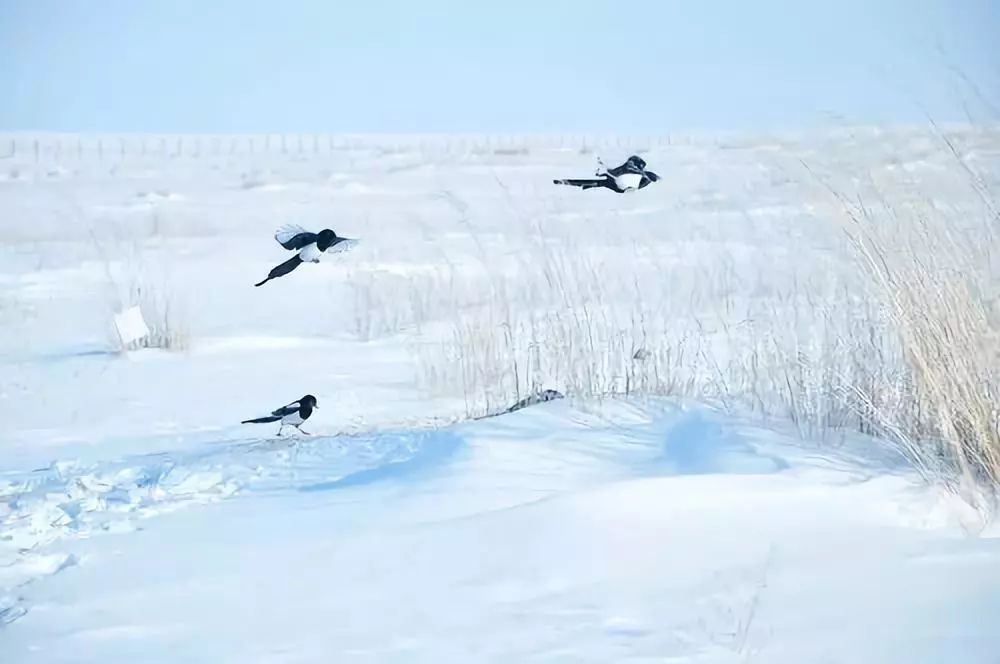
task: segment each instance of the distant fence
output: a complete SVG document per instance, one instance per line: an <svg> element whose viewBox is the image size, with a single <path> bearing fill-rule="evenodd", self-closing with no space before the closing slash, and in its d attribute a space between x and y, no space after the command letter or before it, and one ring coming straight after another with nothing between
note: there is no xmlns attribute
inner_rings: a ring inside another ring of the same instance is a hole
<svg viewBox="0 0 1000 664"><path fill-rule="evenodd" d="M172 159L264 155L329 155L346 152L368 150L388 153L413 151L448 154L488 153L513 155L549 150L590 152L597 150L620 152L641 152L678 144L677 139L667 135L611 136L571 134L561 135L429 135L425 136L395 135L282 134L232 135L163 135L141 134L120 135L0 133L0 159L56 163L85 160L116 161L133 158ZM681 143L692 143L692 136L682 138Z"/></svg>

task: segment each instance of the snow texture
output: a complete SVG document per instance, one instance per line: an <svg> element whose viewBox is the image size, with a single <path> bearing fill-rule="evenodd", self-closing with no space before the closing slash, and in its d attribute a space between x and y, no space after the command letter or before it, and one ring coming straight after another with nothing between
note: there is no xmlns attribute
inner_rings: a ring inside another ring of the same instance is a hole
<svg viewBox="0 0 1000 664"><path fill-rule="evenodd" d="M795 275L803 284L851 269L837 257L838 229L824 225L824 191L795 170L803 158L829 177L890 173L958 211L970 203L932 141L916 130L871 129L850 133L628 141L528 139L516 144L486 138L317 140L284 155L243 137L178 141L124 136L120 153L62 150L17 151L0 169L0 271L0 662L387 662L996 663L1000 647L1000 531L949 492L923 482L901 459L859 434L801 438L786 420L721 408L720 400L623 396L575 398L576 376L625 380L595 360L574 373L539 366L536 386L523 365L492 365L489 356L455 354L455 339L505 339L502 324L470 324L501 299L529 315L559 310L559 300L533 300L541 290L519 291L542 247L559 246L595 276L587 311L616 316L617 296L650 298L666 279L665 325L679 329L691 321L684 304L739 310ZM138 287L182 319L190 339L183 351L146 349L119 356L109 335L122 295ZM259 290L251 286L284 253L271 238L282 222L336 230L361 242ZM552 178L589 169L595 144L608 161L639 151L662 180L627 197L553 187ZM239 420L310 392L320 399L306 435L269 438ZM954 140L987 172L1000 154L1000 133L971 129ZM652 336L621 349L640 379L666 353ZM614 276L654 254L662 263L619 284ZM509 387L480 401L466 389L481 380ZM700 330L711 342L688 360L727 351L712 328Z"/></svg>

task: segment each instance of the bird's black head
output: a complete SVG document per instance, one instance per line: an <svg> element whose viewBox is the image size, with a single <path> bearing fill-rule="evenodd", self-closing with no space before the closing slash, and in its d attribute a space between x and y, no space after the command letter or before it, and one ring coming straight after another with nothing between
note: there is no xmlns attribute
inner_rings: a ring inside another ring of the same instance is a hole
<svg viewBox="0 0 1000 664"><path fill-rule="evenodd" d="M636 155L632 155L627 159L627 163L631 164L640 170L644 170L646 167L646 162L640 157Z"/></svg>
<svg viewBox="0 0 1000 664"><path fill-rule="evenodd" d="M318 408L317 401L316 397L310 394L307 394L299 400L300 404L304 406L308 406L311 408Z"/></svg>
<svg viewBox="0 0 1000 664"><path fill-rule="evenodd" d="M323 229L317 236L317 248L322 251L326 251L331 246L337 243L340 239L332 229Z"/></svg>

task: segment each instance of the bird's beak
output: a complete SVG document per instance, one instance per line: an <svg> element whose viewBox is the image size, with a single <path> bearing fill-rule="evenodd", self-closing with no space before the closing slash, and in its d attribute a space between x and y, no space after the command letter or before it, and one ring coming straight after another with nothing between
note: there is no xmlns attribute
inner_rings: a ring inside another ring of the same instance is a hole
<svg viewBox="0 0 1000 664"><path fill-rule="evenodd" d="M319 409L318 403L317 405L314 405L314 408Z"/></svg>

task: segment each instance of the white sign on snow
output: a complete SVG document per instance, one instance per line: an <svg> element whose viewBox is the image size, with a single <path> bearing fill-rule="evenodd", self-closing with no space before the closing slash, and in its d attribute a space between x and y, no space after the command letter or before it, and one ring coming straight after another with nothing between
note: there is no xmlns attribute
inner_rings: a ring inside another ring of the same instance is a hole
<svg viewBox="0 0 1000 664"><path fill-rule="evenodd" d="M140 308L136 305L115 315L114 319L116 330L123 346L127 346L131 343L149 336L150 331L143 318Z"/></svg>

